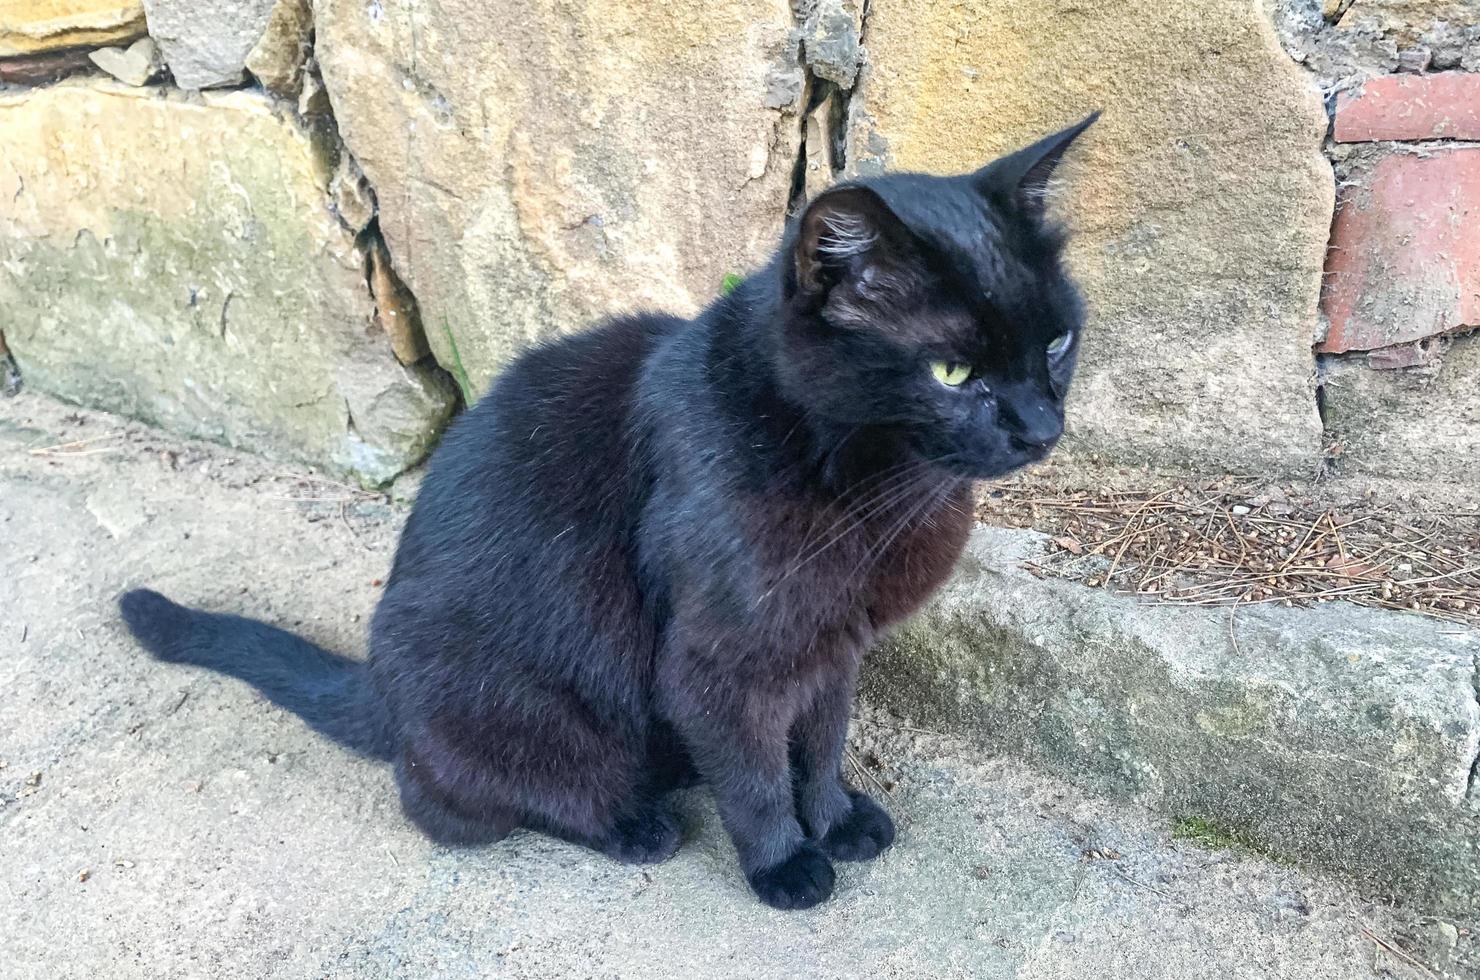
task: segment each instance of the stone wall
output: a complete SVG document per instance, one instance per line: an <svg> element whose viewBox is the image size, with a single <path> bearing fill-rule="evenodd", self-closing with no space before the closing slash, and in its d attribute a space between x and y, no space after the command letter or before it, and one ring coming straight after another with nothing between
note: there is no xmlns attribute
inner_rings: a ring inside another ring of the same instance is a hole
<svg viewBox="0 0 1480 980"><path fill-rule="evenodd" d="M1399 87L1394 76L1469 93L1480 60L1476 0L1210 0L1204 4L895 0L678 0L660 5L614 0L15 0L0 5L0 331L24 382L62 396L378 484L419 459L459 401L474 399L512 354L540 338L636 307L696 312L734 275L761 263L801 199L834 181L894 167L958 172L1101 107L1106 115L1066 166L1060 212L1076 231L1071 260L1088 293L1092 322L1072 411L1067 453L1173 471L1406 475L1416 466L1456 482L1477 476L1471 260L1439 234L1416 252L1394 225L1451 226L1472 206L1468 184L1421 210L1382 190L1385 172L1450 165L1470 174L1470 116L1348 143L1342 125L1378 96L1433 100ZM1362 270L1342 266L1350 236L1393 238ZM1337 348L1355 309L1378 346ZM1448 274L1454 300L1419 281ZM1337 247L1325 269L1338 190Z"/></svg>
<svg viewBox="0 0 1480 980"><path fill-rule="evenodd" d="M1333 472L1474 487L1480 479L1480 257L1480 0L1281 0L1271 8L1284 45L1326 94L1332 124L1325 147L1339 189L1322 290L1322 334L1316 345L1318 400L1324 421L1326 466Z"/></svg>

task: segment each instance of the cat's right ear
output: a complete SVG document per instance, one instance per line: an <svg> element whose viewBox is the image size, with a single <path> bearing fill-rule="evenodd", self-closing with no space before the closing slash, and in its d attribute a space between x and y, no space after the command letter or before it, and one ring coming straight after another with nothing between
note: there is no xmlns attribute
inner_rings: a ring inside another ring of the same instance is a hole
<svg viewBox="0 0 1480 980"><path fill-rule="evenodd" d="M980 191L1010 204L1019 212L1036 221L1044 221L1050 182L1057 167L1068 148L1080 135L1100 118L1101 112L1097 109L1079 122L987 165L973 175L973 180Z"/></svg>
<svg viewBox="0 0 1480 980"><path fill-rule="evenodd" d="M852 282L864 293L886 286L891 275L897 273L912 250L912 234L876 192L863 186L842 185L825 191L811 202L800 220L794 255L797 290L802 294L821 299L842 282Z"/></svg>

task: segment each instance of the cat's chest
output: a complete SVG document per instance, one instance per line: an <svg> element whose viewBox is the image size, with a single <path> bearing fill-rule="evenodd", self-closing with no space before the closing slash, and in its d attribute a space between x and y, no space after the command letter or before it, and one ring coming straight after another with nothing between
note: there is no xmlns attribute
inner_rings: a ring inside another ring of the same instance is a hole
<svg viewBox="0 0 1480 980"><path fill-rule="evenodd" d="M812 610L816 618L854 625L861 619L870 629L888 626L909 614L929 597L948 575L960 553L969 530L969 491L964 487L900 502L893 507L835 506L792 514L776 531L767 571L768 587L785 592L789 606Z"/></svg>
<svg viewBox="0 0 1480 980"><path fill-rule="evenodd" d="M928 517L911 523L902 530L876 565L865 590L869 618L874 629L884 629L907 617L927 601L949 576L961 554L970 532L972 499L969 485L957 488L928 513Z"/></svg>

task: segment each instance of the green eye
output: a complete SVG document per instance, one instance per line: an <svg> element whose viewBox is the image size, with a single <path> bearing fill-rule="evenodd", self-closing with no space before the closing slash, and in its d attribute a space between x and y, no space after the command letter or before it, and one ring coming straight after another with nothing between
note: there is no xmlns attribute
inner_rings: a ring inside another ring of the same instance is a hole
<svg viewBox="0 0 1480 980"><path fill-rule="evenodd" d="M1054 339L1047 348L1047 354L1051 357L1058 357L1067 352L1073 340L1073 331L1067 331Z"/></svg>
<svg viewBox="0 0 1480 980"><path fill-rule="evenodd" d="M930 367L933 375L938 382L950 387L958 387L967 381L972 373L970 365L960 362L932 361Z"/></svg>

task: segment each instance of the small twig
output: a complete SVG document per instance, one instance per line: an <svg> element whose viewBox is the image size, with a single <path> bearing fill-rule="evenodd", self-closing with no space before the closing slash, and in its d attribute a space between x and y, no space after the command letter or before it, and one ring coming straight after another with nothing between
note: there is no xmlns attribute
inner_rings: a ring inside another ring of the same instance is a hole
<svg viewBox="0 0 1480 980"><path fill-rule="evenodd" d="M1395 944L1387 942L1365 927L1361 927L1359 931L1377 945L1420 971L1426 976L1438 979L1431 969Z"/></svg>
<svg viewBox="0 0 1480 980"><path fill-rule="evenodd" d="M1328 511L1321 515L1310 525L1301 541L1295 547L1285 562L1280 566L1282 570L1289 567L1300 555L1323 519L1330 522L1330 512ZM1324 539L1327 532L1323 532L1315 539L1316 543Z"/></svg>
<svg viewBox="0 0 1480 980"><path fill-rule="evenodd" d="M857 774L862 778L867 780L886 796L892 799L894 794L875 776L866 770L852 750L845 748L846 756Z"/></svg>
<svg viewBox="0 0 1480 980"><path fill-rule="evenodd" d="M264 494L261 499L279 501L286 501L307 504L341 504L364 499L360 497L343 495L337 496L304 496Z"/></svg>
<svg viewBox="0 0 1480 980"><path fill-rule="evenodd" d="M907 726L891 724L870 719L860 718L855 718L855 720L864 724L900 731L925 734L942 737L945 737L942 732Z"/></svg>
<svg viewBox="0 0 1480 980"><path fill-rule="evenodd" d="M1132 514L1128 524L1131 529L1135 528L1143 513L1153 504L1173 491L1168 489L1144 501ZM1105 577L1105 581L1109 582L1113 577L1116 569L1130 542L1129 537L1120 549L1112 563L1110 568Z"/></svg>
<svg viewBox="0 0 1480 980"><path fill-rule="evenodd" d="M1394 580L1394 585L1405 587L1453 578L1459 576L1476 572L1480 572L1480 565L1474 565L1451 572L1417 579L1399 580Z"/></svg>
<svg viewBox="0 0 1480 980"><path fill-rule="evenodd" d="M297 485L311 487L315 484L338 489L347 493L350 499L363 500L381 498L383 494L317 475L280 473L279 477Z"/></svg>
<svg viewBox="0 0 1480 980"><path fill-rule="evenodd" d="M1236 599L1234 603L1230 608L1228 623L1228 629L1231 642L1236 655L1241 659L1243 655L1237 640L1235 624L1235 616L1240 600Z"/></svg>
<svg viewBox="0 0 1480 980"><path fill-rule="evenodd" d="M341 502L339 506L339 516L344 525L358 544L366 550L372 552L376 550L369 546L360 535L353 527L347 516L347 502Z"/></svg>
<svg viewBox="0 0 1480 980"><path fill-rule="evenodd" d="M1113 869L1116 876L1129 883L1164 898L1183 909L1190 910L1190 906L1182 902L1165 890L1137 879L1124 872L1120 867L1116 866Z"/></svg>
<svg viewBox="0 0 1480 980"><path fill-rule="evenodd" d="M85 438L43 447L28 449L28 453L32 455L90 455L111 450L108 449L90 452L74 452L69 450L79 449L92 443L118 438L124 433L112 433L99 436Z"/></svg>

